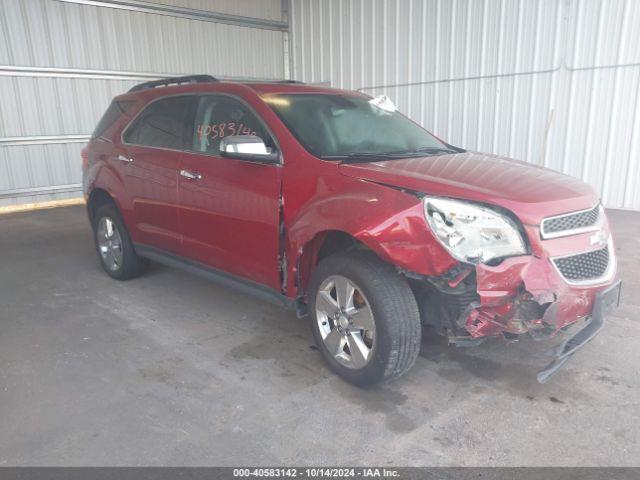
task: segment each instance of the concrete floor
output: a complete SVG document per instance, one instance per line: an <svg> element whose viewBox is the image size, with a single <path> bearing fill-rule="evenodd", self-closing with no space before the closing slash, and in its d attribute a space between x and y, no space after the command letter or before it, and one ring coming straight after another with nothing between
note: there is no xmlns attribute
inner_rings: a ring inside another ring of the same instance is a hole
<svg viewBox="0 0 640 480"><path fill-rule="evenodd" d="M0 465L213 465L280 464L473 465L640 465L640 213L610 211L617 242L624 302L605 330L548 384L538 385L534 374L545 363L535 354L546 346L531 342L514 343L491 342L474 349L454 349L430 334L425 335L422 354L412 371L394 384L362 391L331 375L314 349L308 325L290 313L177 270L155 265L145 277L124 283L109 279L98 265L83 207L68 208L0 216Z"/></svg>

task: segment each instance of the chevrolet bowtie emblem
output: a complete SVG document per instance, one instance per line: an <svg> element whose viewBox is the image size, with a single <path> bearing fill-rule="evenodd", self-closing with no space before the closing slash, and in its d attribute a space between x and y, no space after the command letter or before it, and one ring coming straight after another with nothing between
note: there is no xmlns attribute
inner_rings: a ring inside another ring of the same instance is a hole
<svg viewBox="0 0 640 480"><path fill-rule="evenodd" d="M600 230L590 236L590 244L593 245L603 244L606 240L605 232L604 232Z"/></svg>

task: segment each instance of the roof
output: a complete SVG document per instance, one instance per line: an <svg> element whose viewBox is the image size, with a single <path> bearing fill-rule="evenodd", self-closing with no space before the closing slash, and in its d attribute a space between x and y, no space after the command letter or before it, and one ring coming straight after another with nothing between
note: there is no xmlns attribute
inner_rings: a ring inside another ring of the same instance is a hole
<svg viewBox="0 0 640 480"><path fill-rule="evenodd" d="M221 80L205 75L192 75L194 76L169 78L146 82L136 85L132 89L116 98L122 100L137 98L141 96L146 99L150 99L171 94L195 92L199 93L214 92L233 85L249 88L259 95L308 93L325 94L363 95L359 92L350 90L336 89L327 86L308 84L290 81L247 81Z"/></svg>
<svg viewBox="0 0 640 480"><path fill-rule="evenodd" d="M344 94L348 94L352 95L356 93L352 90L348 90L338 89L327 86L299 83L269 82L239 82L251 88L259 94L295 93Z"/></svg>

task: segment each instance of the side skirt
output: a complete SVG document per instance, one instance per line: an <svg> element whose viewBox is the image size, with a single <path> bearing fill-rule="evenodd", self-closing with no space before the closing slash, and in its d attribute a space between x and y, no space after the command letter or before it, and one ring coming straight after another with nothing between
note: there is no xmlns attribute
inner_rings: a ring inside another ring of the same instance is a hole
<svg viewBox="0 0 640 480"><path fill-rule="evenodd" d="M137 254L141 256L168 266L181 269L197 275L240 292L249 294L268 302L289 309L295 309L295 300L287 297L275 290L268 287L222 271L213 268L192 260L186 259L148 245L136 243L134 245Z"/></svg>

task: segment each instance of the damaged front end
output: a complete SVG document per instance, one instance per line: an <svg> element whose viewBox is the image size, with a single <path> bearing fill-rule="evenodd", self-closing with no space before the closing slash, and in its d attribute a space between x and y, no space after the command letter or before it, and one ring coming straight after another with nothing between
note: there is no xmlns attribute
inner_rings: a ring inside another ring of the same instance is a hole
<svg viewBox="0 0 640 480"><path fill-rule="evenodd" d="M541 383L546 381L581 347L594 337L604 324L604 318L619 302L620 286L618 282L604 288L570 285L562 277L549 258L528 255L505 259L496 265L479 264L475 265L459 264L440 276L412 276L411 282L418 301L423 322L439 330L456 346L476 346L488 338L501 336L510 341L516 340L524 335L537 340L559 338L563 341L551 352L555 359L537 377ZM562 335L579 324L579 330L567 338Z"/></svg>
<svg viewBox="0 0 640 480"><path fill-rule="evenodd" d="M439 275L425 275L414 277L411 283L419 303L423 322L437 328L449 338L450 343L460 346L477 345L487 338L501 336L511 341L526 335L536 340L554 338L562 340L553 362L539 376L539 381L545 381L579 348L592 338L602 326L604 315L619 302L620 283L614 283L616 268L614 249L607 220L600 205L581 211L549 217L541 216L535 224L524 224L509 211L496 207L443 198L423 197L426 220L438 241L458 263ZM582 328L572 335L569 330L576 330L580 323Z"/></svg>

